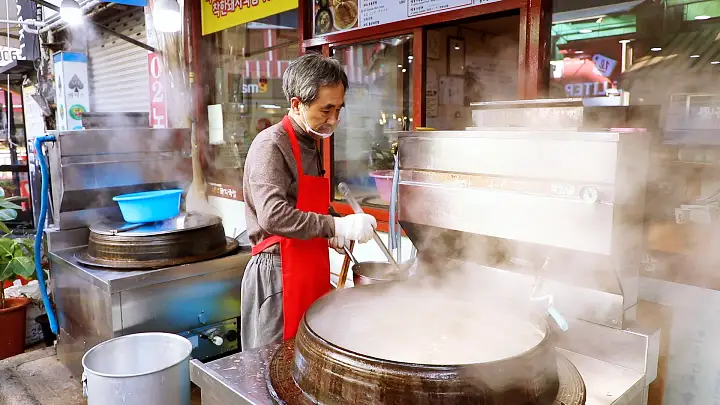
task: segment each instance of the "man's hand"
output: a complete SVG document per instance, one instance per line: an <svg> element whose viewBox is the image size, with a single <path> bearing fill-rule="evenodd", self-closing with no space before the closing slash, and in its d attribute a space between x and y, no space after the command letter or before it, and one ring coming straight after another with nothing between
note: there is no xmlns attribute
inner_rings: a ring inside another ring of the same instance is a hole
<svg viewBox="0 0 720 405"><path fill-rule="evenodd" d="M345 254L343 247L347 247L349 249L350 245L350 241L345 239L344 237L343 237L336 236L329 239L329 247L333 249L340 254L343 255Z"/></svg>
<svg viewBox="0 0 720 405"><path fill-rule="evenodd" d="M373 238L374 230L377 226L376 220L373 216L366 214L353 214L339 218L334 218L335 224L335 236L342 237L347 240L354 240L364 244Z"/></svg>

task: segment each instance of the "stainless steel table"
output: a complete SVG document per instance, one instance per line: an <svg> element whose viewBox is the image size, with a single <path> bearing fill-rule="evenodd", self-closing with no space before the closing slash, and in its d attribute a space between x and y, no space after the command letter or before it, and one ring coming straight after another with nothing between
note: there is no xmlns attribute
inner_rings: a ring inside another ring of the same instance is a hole
<svg viewBox="0 0 720 405"><path fill-rule="evenodd" d="M197 360L192 360L190 364L190 371L191 381L201 388L202 405L267 405L273 403L267 388L266 377L266 371L273 354L279 345L270 345L232 355L204 364Z"/></svg>
<svg viewBox="0 0 720 405"><path fill-rule="evenodd" d="M201 388L202 405L267 405L274 404L266 385L266 369L278 345L271 345L232 355L204 364L197 360L193 360L190 365L191 381ZM644 374L600 360L565 350L557 349L577 367L585 382L587 390L586 405L641 405L645 379Z"/></svg>

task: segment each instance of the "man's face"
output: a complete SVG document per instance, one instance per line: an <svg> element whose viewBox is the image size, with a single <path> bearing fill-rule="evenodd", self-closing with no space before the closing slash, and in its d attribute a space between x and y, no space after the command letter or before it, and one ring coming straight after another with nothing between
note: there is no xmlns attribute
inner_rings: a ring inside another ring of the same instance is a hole
<svg viewBox="0 0 720 405"><path fill-rule="evenodd" d="M298 102L292 104L297 104L297 112L311 129L322 134L331 134L338 122L341 109L344 107L344 98L345 90L343 84L339 84L334 86L326 86L320 88L316 99L308 105L303 105Z"/></svg>

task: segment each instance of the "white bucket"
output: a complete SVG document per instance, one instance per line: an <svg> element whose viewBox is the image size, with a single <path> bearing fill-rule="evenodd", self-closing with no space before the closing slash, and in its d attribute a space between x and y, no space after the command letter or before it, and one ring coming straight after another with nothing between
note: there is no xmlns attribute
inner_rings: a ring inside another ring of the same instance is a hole
<svg viewBox="0 0 720 405"><path fill-rule="evenodd" d="M189 361L192 345L190 341L178 335L163 333L140 333L119 337L99 344L88 351L81 360L84 368L83 379L83 390L89 405L190 405Z"/></svg>

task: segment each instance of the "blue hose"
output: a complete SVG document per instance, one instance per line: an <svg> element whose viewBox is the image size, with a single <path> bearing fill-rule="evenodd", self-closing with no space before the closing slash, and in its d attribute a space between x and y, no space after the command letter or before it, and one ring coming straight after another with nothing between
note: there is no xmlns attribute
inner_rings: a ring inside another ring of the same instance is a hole
<svg viewBox="0 0 720 405"><path fill-rule="evenodd" d="M49 174L46 160L42 150L42 144L46 142L56 141L55 135L44 135L36 138L34 144L37 159L40 165L42 182L41 191L41 206L34 243L34 257L36 274L38 281L44 305L46 309L51 329L53 333L58 334L58 323L47 292L44 271L43 273L41 259L42 239L47 211L49 203L48 199L49 193Z"/></svg>

